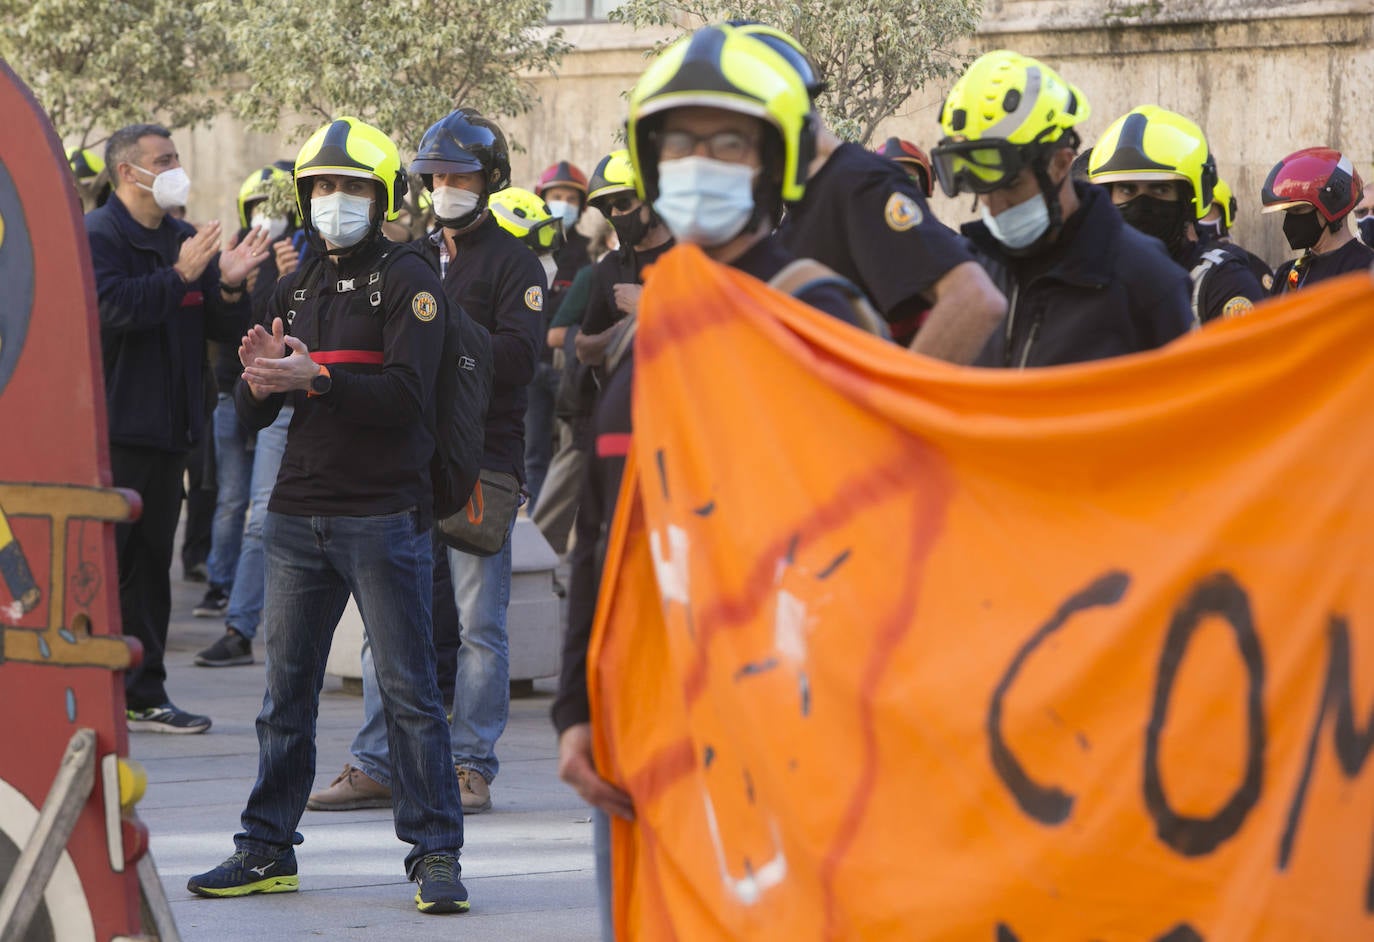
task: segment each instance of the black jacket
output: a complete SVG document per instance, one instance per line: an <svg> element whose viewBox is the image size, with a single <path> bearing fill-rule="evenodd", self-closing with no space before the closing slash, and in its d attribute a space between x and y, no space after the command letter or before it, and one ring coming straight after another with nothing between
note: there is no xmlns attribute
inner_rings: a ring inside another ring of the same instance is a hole
<svg viewBox="0 0 1374 942"><path fill-rule="evenodd" d="M494 382L486 419L483 469L511 473L524 482L524 416L527 400L526 387L533 378L539 350L544 345L542 309L547 279L538 257L488 215L476 228L455 240L457 256L449 262L442 286L449 299L490 333L494 370ZM438 268L440 232L412 243L430 255Z"/></svg>
<svg viewBox="0 0 1374 942"><path fill-rule="evenodd" d="M289 394L294 408L283 458L269 505L271 511L290 515L367 516L417 509L426 525L433 509L429 467L435 448L431 432L434 389L442 351L444 326L442 289L437 274L423 257L381 238L336 263L324 256L280 280L264 315L264 323L281 316L290 334L303 340L315 362L326 365L332 377L332 390L317 398L302 391L273 395L258 403L241 379L236 389L236 405L242 425L254 432L272 423ZM368 285L370 274L380 269L382 252L404 251L387 266L379 290ZM369 298L375 290L379 296L375 307Z"/></svg>
<svg viewBox="0 0 1374 942"><path fill-rule="evenodd" d="M192 225L166 215L157 229L148 229L135 220L117 195L85 216L98 298L110 443L173 452L186 451L200 439L204 424L206 339L237 344L250 322L250 306L246 297L230 305L220 298L218 261L213 259L196 282L187 285L173 268L182 242L196 234Z"/></svg>
<svg viewBox="0 0 1374 942"><path fill-rule="evenodd" d="M1189 331L1192 321L1189 274L1169 257L1162 243L1126 225L1103 188L1075 182L1080 205L1048 252L1029 259L1009 258L982 221L963 225L964 234L987 259L990 274L1008 299L1009 311L976 360L974 365L997 367L1045 366L1094 360L1153 349Z"/></svg>

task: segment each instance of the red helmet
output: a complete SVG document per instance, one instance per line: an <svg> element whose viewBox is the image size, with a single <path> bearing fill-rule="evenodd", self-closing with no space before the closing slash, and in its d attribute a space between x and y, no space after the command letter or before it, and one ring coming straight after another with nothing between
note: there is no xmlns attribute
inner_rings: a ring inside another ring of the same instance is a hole
<svg viewBox="0 0 1374 942"><path fill-rule="evenodd" d="M917 181L926 197L931 196L931 163L926 153L913 143L890 136L882 145L875 149L875 153L905 165L906 169Z"/></svg>
<svg viewBox="0 0 1374 942"><path fill-rule="evenodd" d="M587 192L587 178L579 168L567 161L560 161L543 171L533 192L542 197L545 189L554 186L565 186L577 189L585 196Z"/></svg>
<svg viewBox="0 0 1374 942"><path fill-rule="evenodd" d="M1336 150L1319 146L1298 151L1277 162L1262 187L1263 213L1283 211L1302 203L1310 204L1330 223L1343 218L1352 210L1361 197L1363 184L1351 161Z"/></svg>

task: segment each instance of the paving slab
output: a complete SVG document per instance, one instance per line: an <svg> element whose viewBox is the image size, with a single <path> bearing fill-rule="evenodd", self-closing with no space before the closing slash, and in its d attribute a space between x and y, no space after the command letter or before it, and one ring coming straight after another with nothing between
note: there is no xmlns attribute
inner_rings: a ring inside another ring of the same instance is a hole
<svg viewBox="0 0 1374 942"><path fill-rule="evenodd" d="M130 752L146 769L150 785L137 811L151 832L151 850L184 942L319 939L447 939L461 937L538 942L594 942L599 936L589 809L556 778L556 740L548 719L552 682L537 682L535 696L513 700L508 730L497 747L502 769L493 786L494 811L467 818L462 866L473 909L465 915L429 916L417 913L402 864L408 847L395 837L390 809L306 813L299 827L306 842L297 849L301 892L230 900L203 900L186 891L186 878L211 867L230 854L240 812L257 774L257 746L254 722L261 705L265 676L263 664L213 669L193 666L193 656L224 631L219 619L198 619L189 614L205 587L173 580L173 620L166 654L169 693L181 708L211 715L215 726L205 735L130 734ZM362 719L361 697L345 692L338 678L327 679L317 726L317 787L327 785L349 759L349 745Z"/></svg>

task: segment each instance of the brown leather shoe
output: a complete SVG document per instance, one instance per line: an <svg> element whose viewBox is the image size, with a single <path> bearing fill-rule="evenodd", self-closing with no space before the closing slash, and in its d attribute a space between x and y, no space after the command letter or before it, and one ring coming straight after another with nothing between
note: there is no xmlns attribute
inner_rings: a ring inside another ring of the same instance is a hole
<svg viewBox="0 0 1374 942"><path fill-rule="evenodd" d="M347 763L341 772L326 789L310 794L307 803L307 809L322 811L341 811L388 807L392 805L390 788L376 781L359 769Z"/></svg>
<svg viewBox="0 0 1374 942"><path fill-rule="evenodd" d="M456 766L461 801L464 814L476 814L491 810L492 804L489 784L479 772L459 766Z"/></svg>

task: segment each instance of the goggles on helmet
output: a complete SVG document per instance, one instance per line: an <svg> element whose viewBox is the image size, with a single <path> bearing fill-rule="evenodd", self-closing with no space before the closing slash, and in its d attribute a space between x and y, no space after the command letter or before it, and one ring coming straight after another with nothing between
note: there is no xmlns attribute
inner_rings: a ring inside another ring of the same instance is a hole
<svg viewBox="0 0 1374 942"><path fill-rule="evenodd" d="M959 140L943 139L931 152L930 156L937 180L946 196L953 197L963 192L986 194L1010 185L1023 169L1034 166L1046 151L1047 143L1055 143L1073 133L1071 129L1051 142L1043 139L1059 129L1046 127L1031 143L1018 144L999 138L976 140Z"/></svg>
<svg viewBox="0 0 1374 942"><path fill-rule="evenodd" d="M932 150L931 157L935 174L945 195L953 198L962 192L986 194L1009 185L1028 163L1024 158L1021 147L1003 140L973 141L942 142Z"/></svg>

